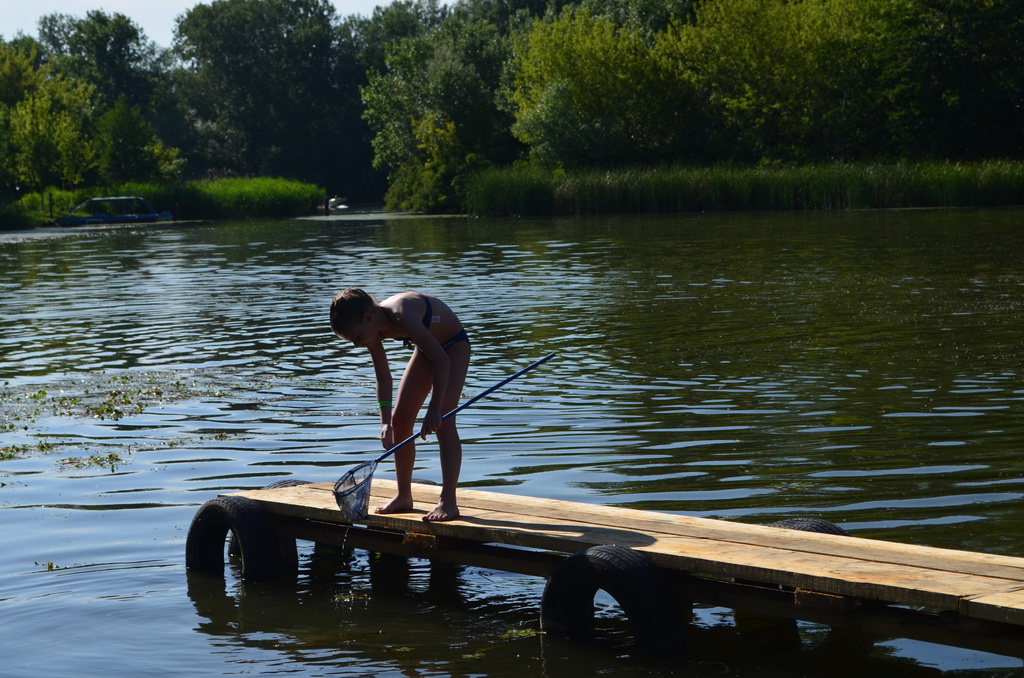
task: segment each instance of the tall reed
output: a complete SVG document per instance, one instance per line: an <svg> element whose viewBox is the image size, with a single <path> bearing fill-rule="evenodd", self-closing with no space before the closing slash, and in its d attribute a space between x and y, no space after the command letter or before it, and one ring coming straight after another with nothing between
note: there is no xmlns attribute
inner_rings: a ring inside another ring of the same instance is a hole
<svg viewBox="0 0 1024 678"><path fill-rule="evenodd" d="M67 191L54 188L24 196L21 201L22 207L41 218L63 215L79 204L93 197L116 195L142 196L158 211L170 210L176 219L232 219L303 216L316 213L325 200L325 190L315 185L287 179L260 178L228 178L177 183L146 183L130 182L114 186Z"/></svg>
<svg viewBox="0 0 1024 678"><path fill-rule="evenodd" d="M516 165L509 168L484 171L473 176L466 194L467 210L472 214L524 215L539 214L550 214L556 212L555 199L552 183L559 174L533 165Z"/></svg>
<svg viewBox="0 0 1024 678"><path fill-rule="evenodd" d="M473 215L520 216L560 214L637 213L742 210L820 210L917 207L998 206L1024 203L1024 164L999 160L967 164L957 163L830 164L789 167L669 166L607 170L586 169L570 171L544 169L528 165L486 170L467 181L467 207Z"/></svg>

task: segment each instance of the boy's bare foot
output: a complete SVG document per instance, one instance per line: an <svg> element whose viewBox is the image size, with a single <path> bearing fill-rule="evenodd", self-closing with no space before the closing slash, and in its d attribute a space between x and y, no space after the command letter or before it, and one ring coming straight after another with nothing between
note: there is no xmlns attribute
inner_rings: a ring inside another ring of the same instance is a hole
<svg viewBox="0 0 1024 678"><path fill-rule="evenodd" d="M460 517L460 513L457 504L440 501L436 507L421 519L426 522L439 522L453 520Z"/></svg>
<svg viewBox="0 0 1024 678"><path fill-rule="evenodd" d="M374 509L374 513L379 514L383 514L404 513L412 511L413 507L413 503L411 499L407 499L403 497L397 496L386 504L378 507Z"/></svg>

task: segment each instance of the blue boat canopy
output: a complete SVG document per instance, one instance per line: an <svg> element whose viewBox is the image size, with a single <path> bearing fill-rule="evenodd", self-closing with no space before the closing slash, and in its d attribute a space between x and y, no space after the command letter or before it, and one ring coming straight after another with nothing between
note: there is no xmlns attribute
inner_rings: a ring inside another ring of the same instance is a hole
<svg viewBox="0 0 1024 678"><path fill-rule="evenodd" d="M86 201L64 216L57 218L56 222L61 225L73 225L169 221L174 217L170 211L158 212L143 198L135 196L118 196L116 197L97 197Z"/></svg>

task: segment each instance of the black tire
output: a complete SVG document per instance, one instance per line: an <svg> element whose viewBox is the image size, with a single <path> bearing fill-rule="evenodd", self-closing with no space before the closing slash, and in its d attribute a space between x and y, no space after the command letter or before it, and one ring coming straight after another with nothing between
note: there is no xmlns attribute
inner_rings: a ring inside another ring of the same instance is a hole
<svg viewBox="0 0 1024 678"><path fill-rule="evenodd" d="M758 643L785 651L795 651L801 647L801 639L796 619L787 619L741 610L734 610L734 619L737 630L741 635L757 638ZM805 517L781 520L771 523L768 527L777 527L802 531L841 536L851 536L846 530L833 523L822 519ZM775 589L792 590L791 587L764 584L752 581L736 580L740 583L762 586Z"/></svg>
<svg viewBox="0 0 1024 678"><path fill-rule="evenodd" d="M299 486L312 483L311 482L297 479L284 479L282 480L276 481L265 486L260 489L272 489L285 487Z"/></svg>
<svg viewBox="0 0 1024 678"><path fill-rule="evenodd" d="M541 602L541 627L546 632L577 638L591 638L594 632L594 598L599 589L605 591L614 598L632 624L636 646L646 651L665 652L680 650L685 646L685 627L680 604L662 573L641 553L621 546L605 545L588 548L568 557L557 566L546 585Z"/></svg>
<svg viewBox="0 0 1024 678"><path fill-rule="evenodd" d="M199 508L191 523L186 541L185 561L187 569L223 577L225 540L229 531L237 538L242 561L242 579L248 582L268 581L279 578L297 562L297 557L294 539L279 539L269 519L256 502L247 498L235 496L223 496L208 501Z"/></svg>
<svg viewBox="0 0 1024 678"><path fill-rule="evenodd" d="M831 534L843 536L851 536L849 532L837 525L828 521L817 518L793 518L772 523L767 526L772 527L777 527L826 534Z"/></svg>
<svg viewBox="0 0 1024 678"><path fill-rule="evenodd" d="M299 486L311 483L308 481L294 479L285 479L268 484L260 489L273 489L277 488ZM236 558L241 556L241 553L237 536L232 532L228 544L227 552L230 557Z"/></svg>

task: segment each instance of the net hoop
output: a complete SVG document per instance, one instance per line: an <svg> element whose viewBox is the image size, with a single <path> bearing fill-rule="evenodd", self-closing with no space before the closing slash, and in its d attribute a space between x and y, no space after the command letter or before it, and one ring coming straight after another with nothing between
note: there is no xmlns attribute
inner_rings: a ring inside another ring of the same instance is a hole
<svg viewBox="0 0 1024 678"><path fill-rule="evenodd" d="M365 520L368 516L368 507L370 495L372 475L377 465L375 461L361 463L346 473L335 483L333 490L336 502L343 515L348 521L352 522Z"/></svg>

